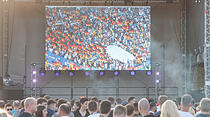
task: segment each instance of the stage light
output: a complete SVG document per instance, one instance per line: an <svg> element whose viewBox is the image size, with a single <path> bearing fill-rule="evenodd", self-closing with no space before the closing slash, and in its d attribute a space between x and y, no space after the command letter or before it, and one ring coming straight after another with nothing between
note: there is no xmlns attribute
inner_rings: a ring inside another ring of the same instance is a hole
<svg viewBox="0 0 210 117"><path fill-rule="evenodd" d="M135 71L131 70L133 71L130 72L131 76L135 76Z"/></svg>
<svg viewBox="0 0 210 117"><path fill-rule="evenodd" d="M152 70L151 72L150 70L146 72L148 76L151 76L152 74Z"/></svg>
<svg viewBox="0 0 210 117"><path fill-rule="evenodd" d="M33 83L36 83L38 81L35 79L33 79Z"/></svg>
<svg viewBox="0 0 210 117"><path fill-rule="evenodd" d="M57 70L54 71L54 72L56 76L60 76L61 71Z"/></svg>
<svg viewBox="0 0 210 117"><path fill-rule="evenodd" d="M35 66L36 66L36 63L33 63L30 65Z"/></svg>
<svg viewBox="0 0 210 117"><path fill-rule="evenodd" d="M40 76L45 76L45 74L46 73L42 72L41 71Z"/></svg>
<svg viewBox="0 0 210 117"><path fill-rule="evenodd" d="M101 70L99 73L100 76L103 76L104 74L103 70L102 72Z"/></svg>
<svg viewBox="0 0 210 117"><path fill-rule="evenodd" d="M55 75L58 76L61 74L57 72L56 71Z"/></svg>
<svg viewBox="0 0 210 117"><path fill-rule="evenodd" d="M73 72L69 72L69 76L72 77L74 76L74 73Z"/></svg>
<svg viewBox="0 0 210 117"><path fill-rule="evenodd" d="M160 72L156 72L156 75L159 76L160 74Z"/></svg>
<svg viewBox="0 0 210 117"><path fill-rule="evenodd" d="M33 75L37 74L36 73L35 69L33 72L32 70Z"/></svg>
<svg viewBox="0 0 210 117"><path fill-rule="evenodd" d="M85 73L85 76L89 76L89 72L87 70Z"/></svg>
<svg viewBox="0 0 210 117"><path fill-rule="evenodd" d="M39 71L40 76L45 76L45 71L43 67L41 67Z"/></svg>
<svg viewBox="0 0 210 117"><path fill-rule="evenodd" d="M156 80L156 83L159 83L160 81L161 80Z"/></svg>
<svg viewBox="0 0 210 117"><path fill-rule="evenodd" d="M114 76L118 76L119 74L119 72L118 71L114 71Z"/></svg>

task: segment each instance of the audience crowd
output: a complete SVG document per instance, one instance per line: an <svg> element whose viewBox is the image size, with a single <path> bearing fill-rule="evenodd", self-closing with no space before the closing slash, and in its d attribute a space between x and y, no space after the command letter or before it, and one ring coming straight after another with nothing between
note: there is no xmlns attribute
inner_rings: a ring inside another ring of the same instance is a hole
<svg viewBox="0 0 210 117"><path fill-rule="evenodd" d="M105 100L101 100L96 97L87 98L82 96L78 101L74 100L69 101L61 98L59 99L51 99L51 97L47 95L43 96L39 98L29 97L20 101L16 100L12 102L11 101L7 102L0 100L0 117L210 117L210 99L206 98L202 99L199 104L195 104L191 95L186 94L179 98L173 100L169 99L166 95L160 95L157 102L152 98L143 98L138 101L135 97L129 97L127 101L124 101L120 98L109 97Z"/></svg>

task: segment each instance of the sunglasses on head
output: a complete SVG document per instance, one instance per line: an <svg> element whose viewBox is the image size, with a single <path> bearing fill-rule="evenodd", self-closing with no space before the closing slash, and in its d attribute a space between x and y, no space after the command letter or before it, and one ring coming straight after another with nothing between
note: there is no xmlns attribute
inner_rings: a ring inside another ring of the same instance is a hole
<svg viewBox="0 0 210 117"><path fill-rule="evenodd" d="M8 108L7 111L12 111L12 108Z"/></svg>

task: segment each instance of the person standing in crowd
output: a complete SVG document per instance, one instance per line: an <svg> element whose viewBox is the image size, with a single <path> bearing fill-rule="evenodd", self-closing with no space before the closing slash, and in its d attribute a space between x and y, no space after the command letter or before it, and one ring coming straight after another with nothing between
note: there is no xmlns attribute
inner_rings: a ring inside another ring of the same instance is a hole
<svg viewBox="0 0 210 117"><path fill-rule="evenodd" d="M154 102L156 101L152 98L148 98L150 97L146 98L149 102L150 103Z"/></svg>
<svg viewBox="0 0 210 117"><path fill-rule="evenodd" d="M161 109L161 113L160 117L180 117L180 115L177 107L175 103L175 102L172 101L172 100L169 100L165 101L162 105Z"/></svg>
<svg viewBox="0 0 210 117"><path fill-rule="evenodd" d="M149 103L147 99L146 98L142 98L138 103L138 108L141 115L141 117L156 117L154 115L150 115L149 112Z"/></svg>
<svg viewBox="0 0 210 117"><path fill-rule="evenodd" d="M189 111L189 110L192 105L192 96L188 94L185 94L185 95L181 97L181 111L179 111L181 117L194 117Z"/></svg>
<svg viewBox="0 0 210 117"><path fill-rule="evenodd" d="M134 117L140 117L139 111L138 108L138 102L136 102L132 105L134 106Z"/></svg>
<svg viewBox="0 0 210 117"><path fill-rule="evenodd" d="M91 97L91 100L93 100L97 102L98 102L98 98L95 96Z"/></svg>
<svg viewBox="0 0 210 117"><path fill-rule="evenodd" d="M122 99L118 97L116 100L116 104L119 105L117 104L122 104Z"/></svg>
<svg viewBox="0 0 210 117"><path fill-rule="evenodd" d="M192 106L191 106L189 111L194 117L196 113L196 107L194 107L195 103L195 101L192 97Z"/></svg>
<svg viewBox="0 0 210 117"><path fill-rule="evenodd" d="M47 105L47 110L48 114L47 112L47 117L50 117L55 113L56 109L56 102L53 100L48 100Z"/></svg>
<svg viewBox="0 0 210 117"><path fill-rule="evenodd" d="M80 109L81 107L81 105L79 101L78 101L76 102L75 102L72 108L72 112L74 112Z"/></svg>
<svg viewBox="0 0 210 117"><path fill-rule="evenodd" d="M155 116L160 117L161 113L161 108L163 103L167 100L168 100L168 97L165 95L160 95L158 98L158 102L160 110L154 114Z"/></svg>
<svg viewBox="0 0 210 117"><path fill-rule="evenodd" d="M47 109L45 105L38 105L37 110L35 114L35 117L47 117L47 112L48 114Z"/></svg>
<svg viewBox="0 0 210 117"><path fill-rule="evenodd" d="M14 113L14 117L20 117L21 114L25 111L24 106L25 99L23 99L22 101L21 99L19 110Z"/></svg>
<svg viewBox="0 0 210 117"><path fill-rule="evenodd" d="M113 117L126 117L127 116L127 112L125 107L121 105L117 105L114 110L113 113Z"/></svg>
<svg viewBox="0 0 210 117"><path fill-rule="evenodd" d="M32 97L28 97L27 99L26 97L24 104L24 110L25 108L24 112L19 116L22 117L33 117L32 114L37 111L37 100L36 99Z"/></svg>
<svg viewBox="0 0 210 117"><path fill-rule="evenodd" d="M203 98L200 102L200 106L201 112L196 115L195 117L210 117L210 99L207 98Z"/></svg>
<svg viewBox="0 0 210 117"><path fill-rule="evenodd" d="M110 112L108 117L113 117L113 111L115 107L116 103L115 102L115 98L113 97L108 97L108 99L106 100L110 101L111 105L111 112Z"/></svg>
<svg viewBox="0 0 210 117"><path fill-rule="evenodd" d="M13 107L12 113L11 111L12 116L14 116L15 112L19 110L20 104L21 103L17 100L15 100L12 105Z"/></svg>
<svg viewBox="0 0 210 117"><path fill-rule="evenodd" d="M178 110L181 110L181 97L178 97L176 100L176 104L178 108Z"/></svg>
<svg viewBox="0 0 210 117"><path fill-rule="evenodd" d="M49 100L52 98L48 95L46 95L45 94L44 99Z"/></svg>
<svg viewBox="0 0 210 117"><path fill-rule="evenodd" d="M6 105L5 103L4 110L6 110L8 114L13 115L11 113L13 109L12 104L11 103L7 103Z"/></svg>
<svg viewBox="0 0 210 117"><path fill-rule="evenodd" d="M106 100L105 100L101 102L100 105L100 113L99 117L108 117L111 111L111 105L110 101Z"/></svg>
<svg viewBox="0 0 210 117"><path fill-rule="evenodd" d="M136 102L135 97L129 97L128 99L128 103L132 104Z"/></svg>
<svg viewBox="0 0 210 117"><path fill-rule="evenodd" d="M61 104L59 107L58 111L59 115L59 117L69 117L69 116L71 112L71 107L67 104Z"/></svg>
<svg viewBox="0 0 210 117"><path fill-rule="evenodd" d="M4 100L0 100L0 109L4 109L5 101Z"/></svg>
<svg viewBox="0 0 210 117"><path fill-rule="evenodd" d="M70 103L71 108L72 106L71 111L76 101L75 100L71 100Z"/></svg>
<svg viewBox="0 0 210 117"><path fill-rule="evenodd" d="M80 109L75 111L74 114L75 117L86 117L90 115L87 109L88 99L86 98L82 98L80 99L81 107Z"/></svg>
<svg viewBox="0 0 210 117"><path fill-rule="evenodd" d="M67 101L61 98L62 99L57 99L57 108L59 108L61 104L66 104L67 102ZM59 112L55 112L52 116L53 117L59 117Z"/></svg>
<svg viewBox="0 0 210 117"><path fill-rule="evenodd" d="M110 101L111 105L111 110L114 110L115 106L115 101L114 97L108 97L108 101Z"/></svg>
<svg viewBox="0 0 210 117"><path fill-rule="evenodd" d="M153 115L156 111L157 107L156 108L156 103L155 102L151 102L150 105L150 109L149 113Z"/></svg>
<svg viewBox="0 0 210 117"><path fill-rule="evenodd" d="M132 104L128 104L124 107L126 107L127 115L127 117L134 117L134 113L135 115L134 110L134 106Z"/></svg>
<svg viewBox="0 0 210 117"><path fill-rule="evenodd" d="M47 107L47 100L45 98L41 98L41 97L37 99L37 105L43 105Z"/></svg>
<svg viewBox="0 0 210 117"><path fill-rule="evenodd" d="M89 117L99 117L99 113L97 113L98 108L97 110L98 105L97 107L97 102L93 100L89 102L88 105L88 110L90 114Z"/></svg>

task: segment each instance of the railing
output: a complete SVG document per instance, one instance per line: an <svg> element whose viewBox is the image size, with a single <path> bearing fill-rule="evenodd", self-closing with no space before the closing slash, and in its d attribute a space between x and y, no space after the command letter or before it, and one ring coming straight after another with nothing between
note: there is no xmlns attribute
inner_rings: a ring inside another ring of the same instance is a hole
<svg viewBox="0 0 210 117"><path fill-rule="evenodd" d="M68 97L72 99L76 97L86 96L87 97L96 96L100 97L101 96L111 96L120 97L124 96L129 97L129 96L142 97L154 97L155 95L155 87L117 87L37 87L36 90L36 96L38 96L44 94L51 95L49 96L56 97ZM178 88L176 87L161 87L158 95L159 95L163 94L161 89L167 90L170 92L168 93L166 92L165 94L170 97L174 97L174 98L178 97ZM129 90L131 91L132 89L139 92L134 93L134 92L129 93L125 93L126 91L124 90ZM32 92L30 91L35 89L28 87L25 89L29 91L27 92ZM102 91L105 90L110 90L113 92L111 93L107 93ZM27 96L33 96L33 94L28 93L24 95ZM92 90L97 90L98 92L100 91L101 93L93 93L94 91ZM57 92L55 93L48 93L50 92ZM62 95L61 93L62 91ZM143 93L140 93L141 92Z"/></svg>

